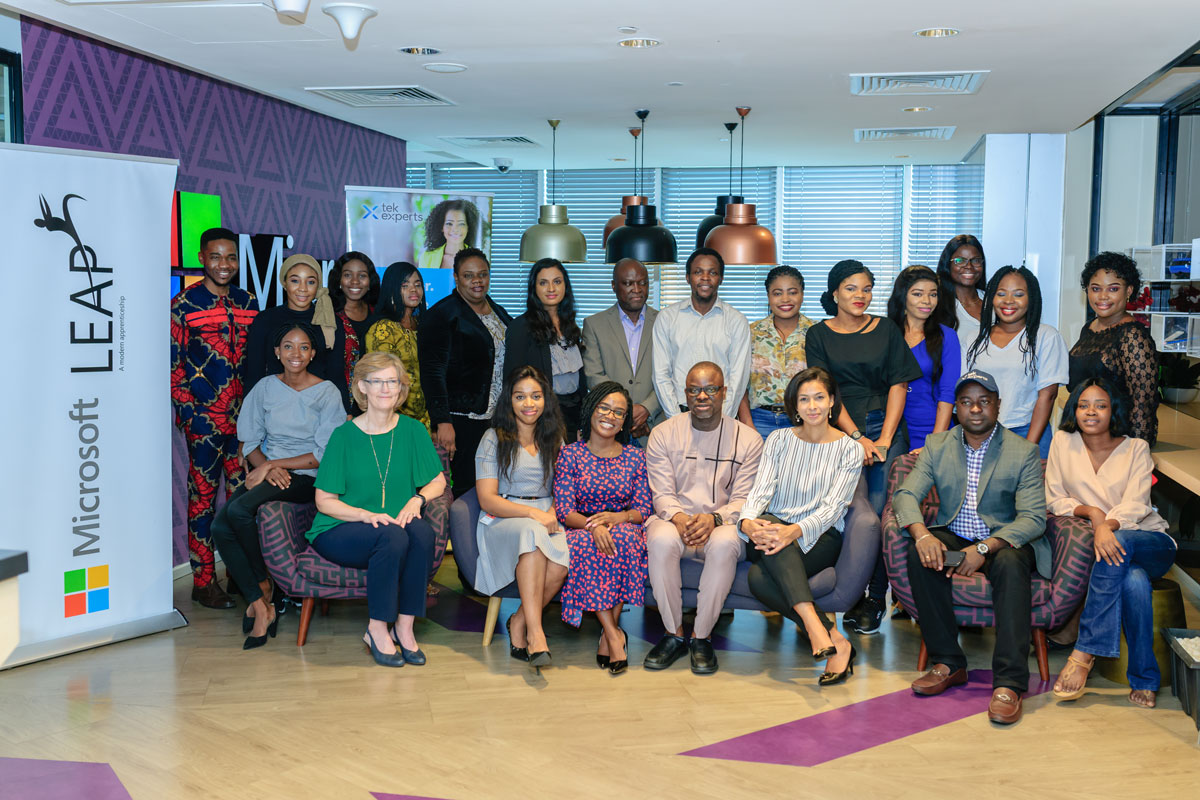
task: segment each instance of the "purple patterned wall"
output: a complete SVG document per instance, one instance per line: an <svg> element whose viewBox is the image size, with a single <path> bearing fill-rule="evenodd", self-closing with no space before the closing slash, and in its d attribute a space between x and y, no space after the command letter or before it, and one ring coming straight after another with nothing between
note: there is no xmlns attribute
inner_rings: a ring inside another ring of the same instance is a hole
<svg viewBox="0 0 1200 800"><path fill-rule="evenodd" d="M326 116L37 21L22 17L22 47L24 90L24 131L25 143L180 159L177 189L221 195L223 224L238 233L293 234L296 252L308 252L320 259L333 259L345 250L344 185L404 186L405 141Z"/></svg>

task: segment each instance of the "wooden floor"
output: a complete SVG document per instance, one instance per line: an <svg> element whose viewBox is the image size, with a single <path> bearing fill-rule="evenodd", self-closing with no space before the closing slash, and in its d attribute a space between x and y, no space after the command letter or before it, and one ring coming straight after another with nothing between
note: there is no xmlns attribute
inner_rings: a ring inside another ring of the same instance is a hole
<svg viewBox="0 0 1200 800"><path fill-rule="evenodd" d="M554 620L547 626L556 666L536 676L508 656L503 630L486 650L478 632L458 632L424 620L416 629L430 665L393 670L374 666L358 639L366 621L364 604L335 604L329 617L316 617L306 647L295 647L296 612L285 615L279 638L252 652L241 651L240 611L222 612L191 606L188 580L176 583L176 601L191 626L0 673L0 756L109 763L133 798L370 798L373 792L441 798L556 798L929 797L931 792L966 800L996 797L1197 797L1200 792L1200 753L1193 724L1167 690L1153 712L1132 708L1125 690L1096 676L1083 700L1059 707L1048 693L1027 700L1024 720L1009 729L991 725L980 707L972 716L809 768L678 755L689 750L905 689L914 676L919 637L912 622L886 622L881 635L853 638L862 652L859 670L845 685L820 689L814 684L819 671L788 624L746 611L723 619L716 632L758 652L719 652L721 670L714 676L693 676L683 660L667 672L645 672L639 664L651 644L638 637L646 611L631 608L623 615L635 667L615 678L593 665L597 623L588 619L579 633ZM963 634L972 669L988 669L992 637L988 632ZM458 586L449 562L438 578L449 587ZM1200 627L1200 615L1190 597L1189 626ZM865 723L885 729L898 721L885 716ZM1066 658L1052 652L1053 674ZM501 619L516 605L507 600Z"/></svg>

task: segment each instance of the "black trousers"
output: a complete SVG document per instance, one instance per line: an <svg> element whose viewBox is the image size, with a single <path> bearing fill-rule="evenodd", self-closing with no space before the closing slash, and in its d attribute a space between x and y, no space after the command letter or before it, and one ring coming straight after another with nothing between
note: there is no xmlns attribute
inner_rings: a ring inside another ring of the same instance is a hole
<svg viewBox="0 0 1200 800"><path fill-rule="evenodd" d="M269 575L262 554L257 523L257 510L265 503L275 501L298 503L312 503L314 496L314 477L291 472L291 485L285 489L278 488L265 481L251 489L241 486L216 513L211 528L213 541L229 572L249 604L263 596L258 583L268 579Z"/></svg>
<svg viewBox="0 0 1200 800"><path fill-rule="evenodd" d="M365 522L344 522L318 535L311 545L321 556L337 564L367 570L368 611L370 619L393 622L400 613L419 617L425 615L427 580L433 558L435 534L429 524L423 519L414 519L403 527L391 524L382 524L377 527Z"/></svg>
<svg viewBox="0 0 1200 800"><path fill-rule="evenodd" d="M1004 547L987 555L980 572L986 574L992 586L996 637L992 666L994 688L1007 687L1023 693L1028 690L1030 672L1028 664L1031 634L1031 577L1035 563L1033 549L1026 545L1020 548ZM958 641L958 627L952 604L952 580L941 572L922 566L914 541L909 541L908 570L922 634L931 662L944 664L953 671L968 666ZM932 528L929 532L952 550L960 550L976 543L956 535L946 528Z"/></svg>
<svg viewBox="0 0 1200 800"><path fill-rule="evenodd" d="M751 543L747 543L747 559L752 563L748 575L748 582L753 595L767 607L778 612L804 629L804 622L793 606L800 603L814 602L808 578L835 564L841 551L842 534L832 527L821 535L808 553L803 553L799 546L789 546L774 555L766 555ZM833 622L814 603L814 608L827 630L833 629ZM777 518L765 514L760 518L773 522L781 522Z"/></svg>
<svg viewBox="0 0 1200 800"><path fill-rule="evenodd" d="M478 420L456 414L453 414L450 421L455 431L455 453L450 462L453 496L457 498L474 487L476 478L475 467L475 456L480 441L491 424L490 420Z"/></svg>

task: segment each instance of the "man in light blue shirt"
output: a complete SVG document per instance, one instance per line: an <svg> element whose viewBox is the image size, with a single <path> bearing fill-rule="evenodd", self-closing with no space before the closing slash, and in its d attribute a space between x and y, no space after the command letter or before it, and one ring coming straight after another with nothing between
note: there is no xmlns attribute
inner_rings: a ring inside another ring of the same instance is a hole
<svg viewBox="0 0 1200 800"><path fill-rule="evenodd" d="M690 255L686 263L687 282L691 288L691 297L661 310L653 328L653 359L655 391L664 413L670 417L687 410L684 392L686 377L691 366L701 361L711 361L720 366L726 378L727 391L722 410L726 416L736 417L738 405L747 388L750 373L751 343L749 323L745 316L717 296L724 272L724 262L719 253L711 248L699 248Z"/></svg>

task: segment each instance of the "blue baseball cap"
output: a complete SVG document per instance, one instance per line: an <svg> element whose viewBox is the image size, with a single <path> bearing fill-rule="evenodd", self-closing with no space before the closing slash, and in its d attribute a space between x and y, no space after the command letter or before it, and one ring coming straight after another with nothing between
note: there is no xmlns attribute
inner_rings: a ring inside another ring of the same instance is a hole
<svg viewBox="0 0 1200 800"><path fill-rule="evenodd" d="M990 391L998 394L998 387L994 378L991 374L981 370L970 370L962 375L957 382L955 386L955 395L957 395L964 385L971 382L977 383L986 389Z"/></svg>

